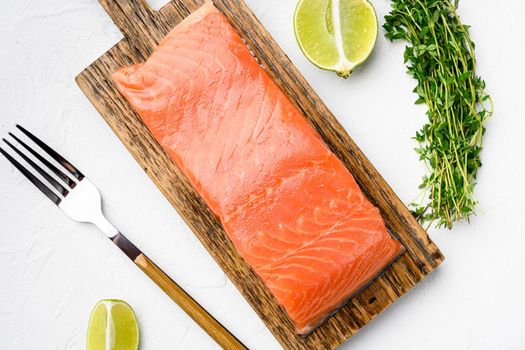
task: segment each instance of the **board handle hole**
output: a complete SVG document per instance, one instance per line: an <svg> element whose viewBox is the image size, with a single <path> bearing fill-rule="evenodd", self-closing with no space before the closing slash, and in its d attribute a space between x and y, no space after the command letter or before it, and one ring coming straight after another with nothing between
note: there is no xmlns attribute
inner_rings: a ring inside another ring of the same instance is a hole
<svg viewBox="0 0 525 350"><path fill-rule="evenodd" d="M170 2L170 0L145 0L153 10L158 11L164 6Z"/></svg>

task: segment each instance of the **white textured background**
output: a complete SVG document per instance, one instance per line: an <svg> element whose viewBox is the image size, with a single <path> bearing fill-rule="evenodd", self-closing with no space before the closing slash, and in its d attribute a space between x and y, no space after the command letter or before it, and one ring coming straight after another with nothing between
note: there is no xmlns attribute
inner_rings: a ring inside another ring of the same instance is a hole
<svg viewBox="0 0 525 350"><path fill-rule="evenodd" d="M73 160L102 190L107 216L130 238L252 349L276 349L280 346L172 208L123 147L74 83L74 76L122 37L96 0L3 0L0 20L0 136L4 136L17 122L24 125ZM524 37L523 20L525 1L462 0L459 7L463 21L473 25L472 36L476 43L480 74L485 78L496 105L495 117L489 122L477 195L481 203L480 215L469 224L458 225L452 232L432 229L430 233L447 257L446 262L430 277L375 320L342 348L347 349L414 349L489 349L514 350L525 349L525 261L524 166L525 158ZM95 228L71 222L6 162L0 159L0 350L84 349L86 324L92 307L101 298L123 298L133 306L140 320L143 350L186 349L214 349L214 343ZM414 199L424 169L413 150L412 137L425 118L423 107L414 107L413 82L406 74L402 59L403 45L388 43L381 34L374 55L362 69L346 81L312 66L301 54L293 37L292 20L295 0L246 0L257 15L391 185L406 203ZM381 24L390 4L385 0L374 0ZM153 6L159 8L166 0L154 0Z"/></svg>

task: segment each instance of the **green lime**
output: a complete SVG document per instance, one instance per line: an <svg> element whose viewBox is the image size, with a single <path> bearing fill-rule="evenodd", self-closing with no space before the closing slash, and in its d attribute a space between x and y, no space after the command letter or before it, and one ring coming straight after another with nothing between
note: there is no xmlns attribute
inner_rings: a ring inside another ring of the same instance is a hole
<svg viewBox="0 0 525 350"><path fill-rule="evenodd" d="M88 327L86 350L137 350L139 343L139 332L138 323L133 309L124 301L107 299L99 301L95 306L91 314Z"/></svg>
<svg viewBox="0 0 525 350"><path fill-rule="evenodd" d="M321 68L332 71L345 78L349 76L357 66L363 63L369 56L375 45L378 32L378 22L374 7L368 0L299 0L294 15L294 28L297 41L302 51L311 62Z"/></svg>

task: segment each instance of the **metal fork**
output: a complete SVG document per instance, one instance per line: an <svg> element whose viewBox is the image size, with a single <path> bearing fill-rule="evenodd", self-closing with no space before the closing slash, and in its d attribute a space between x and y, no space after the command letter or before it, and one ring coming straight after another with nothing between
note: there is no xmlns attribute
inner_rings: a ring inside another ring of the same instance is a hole
<svg viewBox="0 0 525 350"><path fill-rule="evenodd" d="M117 246L174 301L214 339L223 349L247 349L241 342L216 320L154 263L108 221L102 213L100 193L93 183L68 161L38 138L21 126L15 126L42 150L58 163L68 174L53 164L37 152L13 133L8 134L22 147L22 151L5 138L2 139L10 148L47 182L42 182L34 173L26 168L0 146L0 152L42 192L66 214L75 221L94 224Z"/></svg>

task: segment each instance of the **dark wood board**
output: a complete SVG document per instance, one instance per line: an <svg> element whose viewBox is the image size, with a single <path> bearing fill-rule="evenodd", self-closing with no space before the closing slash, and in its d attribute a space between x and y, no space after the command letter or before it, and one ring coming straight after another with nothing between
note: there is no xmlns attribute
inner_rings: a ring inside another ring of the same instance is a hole
<svg viewBox="0 0 525 350"><path fill-rule="evenodd" d="M371 202L379 208L388 228L405 246L406 252L377 279L357 295L323 325L306 338L295 334L292 324L262 283L237 252L219 222L180 171L158 144L138 116L118 92L110 79L110 74L121 66L144 61L169 30L202 4L204 0L173 0L156 13L142 0L99 0L124 35L123 39L77 76L76 80L81 89L141 166L178 212L285 349L333 349L347 340L378 314L422 280L443 261L444 257L422 228L312 89L307 82L242 0L214 0L215 4L245 40L263 66L291 100L314 126L332 150L344 163L353 175Z"/></svg>

